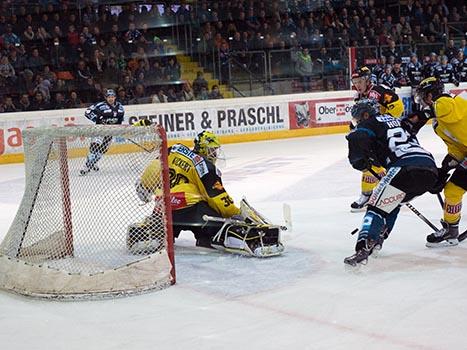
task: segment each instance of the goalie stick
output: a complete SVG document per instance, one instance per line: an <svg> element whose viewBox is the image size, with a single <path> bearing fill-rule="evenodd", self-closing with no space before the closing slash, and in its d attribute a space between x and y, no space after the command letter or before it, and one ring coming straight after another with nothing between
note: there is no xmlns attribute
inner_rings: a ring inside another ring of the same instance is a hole
<svg viewBox="0 0 467 350"><path fill-rule="evenodd" d="M145 147L144 146L129 138L126 138L127 140L143 150L148 153L152 153L155 149L155 148L150 149Z"/></svg>
<svg viewBox="0 0 467 350"><path fill-rule="evenodd" d="M287 227L282 225L275 225L267 223L260 223L250 222L228 218L215 217L207 215L203 215L203 220L207 221L220 222L221 222L229 224L234 224L250 226L260 227L262 226L274 229L279 229L283 231L287 230Z"/></svg>

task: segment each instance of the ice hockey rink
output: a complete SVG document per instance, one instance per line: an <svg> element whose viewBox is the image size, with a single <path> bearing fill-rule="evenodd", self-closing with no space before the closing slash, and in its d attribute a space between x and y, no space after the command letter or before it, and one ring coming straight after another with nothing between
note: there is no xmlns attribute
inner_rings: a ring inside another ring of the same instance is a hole
<svg viewBox="0 0 467 350"><path fill-rule="evenodd" d="M225 187L238 202L245 195L251 204L275 223L283 223L282 203L290 204L292 211L293 228L282 236L287 251L282 256L263 260L196 250L191 233L184 232L176 242L177 284L165 290L127 298L82 302L40 301L0 292L0 339L2 349L66 349L70 350L97 349L236 349L467 349L465 326L467 319L467 242L456 247L431 249L425 247L425 236L431 232L430 228L406 208L402 210L393 232L377 259L370 259L369 264L355 273L344 269L343 259L353 252L356 237L349 233L360 225L363 213L350 213L349 204L359 196L360 174L347 163L347 147L344 134L272 141L224 145L224 151L228 159L223 178ZM4 236L15 214L24 190L24 165L1 165L0 170L0 239ZM441 215L440 205L434 195L428 194L413 201L413 205L438 226ZM430 127L424 127L419 141L441 161L446 147L433 133ZM467 228L465 215L460 230Z"/></svg>

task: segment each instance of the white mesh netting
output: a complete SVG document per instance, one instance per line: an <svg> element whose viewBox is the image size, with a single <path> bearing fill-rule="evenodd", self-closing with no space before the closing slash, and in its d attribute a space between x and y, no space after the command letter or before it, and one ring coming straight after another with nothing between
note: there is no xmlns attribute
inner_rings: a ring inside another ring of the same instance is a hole
<svg viewBox="0 0 467 350"><path fill-rule="evenodd" d="M168 240L170 215L167 194L168 186L164 186L164 181L167 177L165 150L166 145L163 129L152 127L112 126L57 127L24 130L26 184L24 196L17 214L0 248L0 287L22 294L43 297L72 298L134 293L164 287L174 281L172 237ZM158 164L155 168L163 171L152 171L152 189L157 195L155 200L143 206L135 191L135 185L149 164ZM102 141L110 141L106 152L91 171L83 176L80 172L85 166L91 143L99 145L97 153L104 151Z"/></svg>

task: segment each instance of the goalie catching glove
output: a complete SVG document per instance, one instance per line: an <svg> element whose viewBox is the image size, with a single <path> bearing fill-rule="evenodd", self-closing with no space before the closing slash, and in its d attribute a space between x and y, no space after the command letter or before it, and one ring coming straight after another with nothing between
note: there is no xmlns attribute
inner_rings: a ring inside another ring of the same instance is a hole
<svg viewBox="0 0 467 350"><path fill-rule="evenodd" d="M145 255L154 253L160 250L164 247L164 222L162 216L155 214L153 214L141 222L130 225L128 228L126 240L128 251L136 255Z"/></svg>

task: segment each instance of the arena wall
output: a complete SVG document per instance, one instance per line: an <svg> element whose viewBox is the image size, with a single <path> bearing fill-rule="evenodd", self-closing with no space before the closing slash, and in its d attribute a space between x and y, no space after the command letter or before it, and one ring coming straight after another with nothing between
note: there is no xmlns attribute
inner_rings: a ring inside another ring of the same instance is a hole
<svg viewBox="0 0 467 350"><path fill-rule="evenodd" d="M350 110L353 103L354 90L256 97L158 104L131 105L125 106L126 114L124 123L132 123L141 118L148 118L163 125L167 132L170 144L183 140L191 141L197 133L204 129L212 129L220 136L223 143L233 143L347 132L350 119ZM65 110L40 111L4 114L0 120L0 163L23 162L23 145L22 130L26 128L55 125L64 126L91 124L84 116L84 109L69 109ZM411 88L405 87L395 90L403 100L406 110L411 109ZM451 84L446 86L446 91L467 96L467 83L462 83L458 88Z"/></svg>

